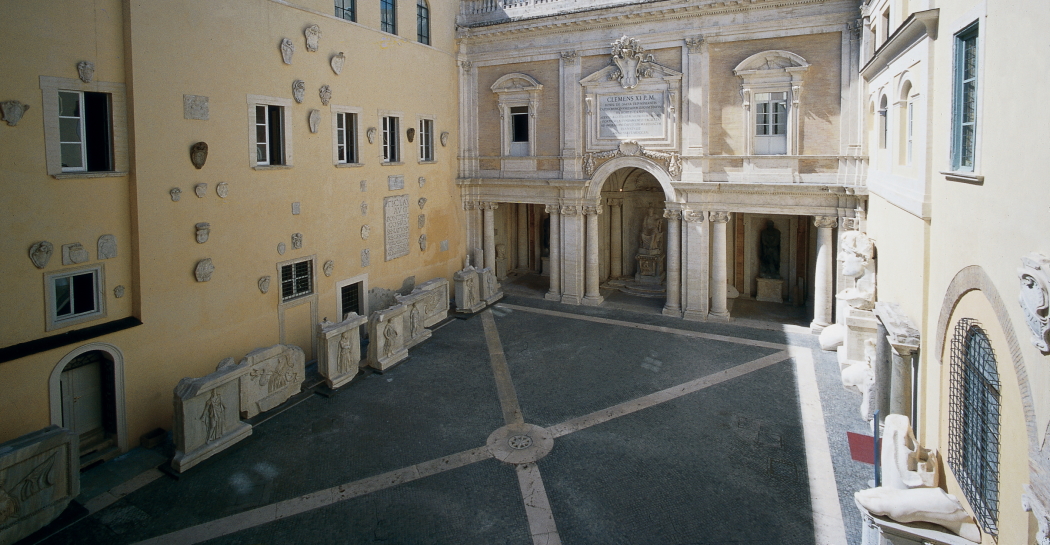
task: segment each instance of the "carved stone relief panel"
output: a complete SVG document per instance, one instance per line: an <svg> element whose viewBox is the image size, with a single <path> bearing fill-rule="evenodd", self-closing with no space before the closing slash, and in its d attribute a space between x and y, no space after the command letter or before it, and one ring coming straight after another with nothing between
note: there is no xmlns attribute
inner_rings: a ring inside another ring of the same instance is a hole
<svg viewBox="0 0 1050 545"><path fill-rule="evenodd" d="M195 193L198 198L204 198L207 192L208 184L204 183L200 183L195 185L194 190Z"/></svg>
<svg viewBox="0 0 1050 545"><path fill-rule="evenodd" d="M1021 258L1022 267L1017 270L1018 278L1020 282L1020 289L1018 300L1025 316L1026 322L1032 334L1031 341L1042 353L1050 353L1050 290L1050 258L1040 253L1033 252Z"/></svg>
<svg viewBox="0 0 1050 545"><path fill-rule="evenodd" d="M327 260L323 265L323 271L326 277L330 277L333 273L334 269L334 262L331 260Z"/></svg>
<svg viewBox="0 0 1050 545"><path fill-rule="evenodd" d="M111 234L107 234L99 237L97 243L98 259L103 260L117 257L117 244L115 236Z"/></svg>
<svg viewBox="0 0 1050 545"><path fill-rule="evenodd" d="M311 109L308 116L308 121L309 129L311 133L317 133L318 131L321 116L319 110L315 109Z"/></svg>
<svg viewBox="0 0 1050 545"><path fill-rule="evenodd" d="M232 357L220 363L214 373L198 378L183 378L174 390L174 420L173 433L176 450L172 465L176 471L183 472L250 435L252 426L241 421L241 380L249 370L232 364Z"/></svg>
<svg viewBox="0 0 1050 545"><path fill-rule="evenodd" d="M21 101L4 101L0 103L0 113L9 126L16 126L30 106L20 102Z"/></svg>
<svg viewBox="0 0 1050 545"><path fill-rule="evenodd" d="M288 65L292 64L292 58L295 51L295 47L291 39L285 38L281 40L280 48L282 55L283 62Z"/></svg>
<svg viewBox="0 0 1050 545"><path fill-rule="evenodd" d="M345 56L343 52L339 52L338 54L332 56L330 63L332 69L335 74L339 75L343 68L345 61Z"/></svg>
<svg viewBox="0 0 1050 545"><path fill-rule="evenodd" d="M205 243L208 239L210 234L210 223L206 222L201 222L196 224L195 223L196 235L196 239L197 243L201 244Z"/></svg>
<svg viewBox="0 0 1050 545"><path fill-rule="evenodd" d="M362 192L366 192L367 190L367 180L361 180L359 184L360 184L360 191Z"/></svg>
<svg viewBox="0 0 1050 545"><path fill-rule="evenodd" d="M45 526L62 513L71 501L80 491L79 455L77 447L77 435L70 430L56 426L50 426L43 429L0 444L0 543L14 543Z"/></svg>
<svg viewBox="0 0 1050 545"><path fill-rule="evenodd" d="M292 236L292 249L301 249L303 246L303 237L302 233L294 233Z"/></svg>
<svg viewBox="0 0 1050 545"><path fill-rule="evenodd" d="M68 265L79 264L88 261L89 257L88 251L79 243L70 243L62 246L62 265Z"/></svg>
<svg viewBox="0 0 1050 545"><path fill-rule="evenodd" d="M420 176L418 179L418 184L420 188L423 188L425 186L426 182L426 181L425 177Z"/></svg>
<svg viewBox="0 0 1050 545"><path fill-rule="evenodd" d="M370 250L366 248L361 250L361 267L368 267L370 264Z"/></svg>
<svg viewBox="0 0 1050 545"><path fill-rule="evenodd" d="M411 127L407 129L406 134L408 142L411 143L414 141L415 133L415 129Z"/></svg>
<svg viewBox="0 0 1050 545"><path fill-rule="evenodd" d="M203 167L207 159L208 153L208 145L204 142L197 142L190 148L190 159L195 168L199 170Z"/></svg>
<svg viewBox="0 0 1050 545"><path fill-rule="evenodd" d="M332 93L331 89L329 85L322 85L319 89L319 97L323 105L327 106L330 102L332 97Z"/></svg>
<svg viewBox="0 0 1050 545"><path fill-rule="evenodd" d="M465 314L471 314L481 311L485 306L484 300L480 296L479 275L477 270L469 266L469 257L467 257L468 265L463 269L457 272L453 276L455 287L456 313Z"/></svg>
<svg viewBox="0 0 1050 545"><path fill-rule="evenodd" d="M197 120L209 120L210 115L209 106L209 97L198 95L183 94L184 104L184 119Z"/></svg>
<svg viewBox="0 0 1050 545"><path fill-rule="evenodd" d="M181 189L177 187L170 189L169 193L172 201L177 202L181 199Z"/></svg>
<svg viewBox="0 0 1050 545"><path fill-rule="evenodd" d="M214 272L215 268L211 258L205 258L198 262L195 268L195 277L198 282L205 282L210 281Z"/></svg>
<svg viewBox="0 0 1050 545"><path fill-rule="evenodd" d="M400 304L374 313L368 323L368 328L370 341L368 349L368 365L381 371L388 369L407 358L408 352L405 343L406 334L404 317L410 309L407 305Z"/></svg>
<svg viewBox="0 0 1050 545"><path fill-rule="evenodd" d="M318 25L311 25L304 30L304 33L306 41L306 47L309 52L315 52L318 50L319 38L323 35Z"/></svg>
<svg viewBox="0 0 1050 545"><path fill-rule="evenodd" d="M242 417L249 418L278 406L292 396L300 392L302 383L305 378L305 354L302 349L296 346L278 344L273 346L254 350L238 363L236 367L247 368L247 372L240 378L241 389L240 396Z"/></svg>
<svg viewBox="0 0 1050 545"><path fill-rule="evenodd" d="M449 250L449 241L450 240L446 239L441 241L440 246L440 251L445 252Z"/></svg>
<svg viewBox="0 0 1050 545"><path fill-rule="evenodd" d="M304 99L305 95L305 81L297 79L293 81L292 89L293 95L294 100L298 103L302 103Z"/></svg>
<svg viewBox="0 0 1050 545"><path fill-rule="evenodd" d="M224 198L228 197L229 187L227 182L219 182L216 187L216 192L220 198Z"/></svg>
<svg viewBox="0 0 1050 545"><path fill-rule="evenodd" d="M299 202L293 202L291 206L292 215L299 215L301 212L301 203Z"/></svg>
<svg viewBox="0 0 1050 545"><path fill-rule="evenodd" d="M385 257L387 261L409 254L409 221L408 217L409 203L409 196L405 195L384 197L384 225Z"/></svg>
<svg viewBox="0 0 1050 545"><path fill-rule="evenodd" d="M349 313L345 320L337 323L323 322L318 326L318 344L320 348L317 361L318 371L324 378L329 388L338 388L351 381L360 371L360 327L368 322L367 317L360 316L355 313Z"/></svg>
<svg viewBox="0 0 1050 545"><path fill-rule="evenodd" d="M114 298L122 298L125 294L126 289L123 285L119 285L114 288L113 294L114 293Z"/></svg>
<svg viewBox="0 0 1050 545"><path fill-rule="evenodd" d="M404 175L389 175L388 178L388 190L394 191L397 190L404 190Z"/></svg>
<svg viewBox="0 0 1050 545"><path fill-rule="evenodd" d="M82 61L77 64L78 76L85 83L91 83L95 72L95 67L94 63L87 61Z"/></svg>
<svg viewBox="0 0 1050 545"><path fill-rule="evenodd" d="M271 278L272 277L267 275L259 278L258 283L258 287L261 293L265 294L269 292L268 291L270 286Z"/></svg>
<svg viewBox="0 0 1050 545"><path fill-rule="evenodd" d="M53 244L48 241L42 241L32 245L29 250L30 259L37 268L42 269L46 267L53 253Z"/></svg>
<svg viewBox="0 0 1050 545"><path fill-rule="evenodd" d="M366 137L369 144L374 144L375 139L377 134L377 128L373 127L369 127L366 131Z"/></svg>

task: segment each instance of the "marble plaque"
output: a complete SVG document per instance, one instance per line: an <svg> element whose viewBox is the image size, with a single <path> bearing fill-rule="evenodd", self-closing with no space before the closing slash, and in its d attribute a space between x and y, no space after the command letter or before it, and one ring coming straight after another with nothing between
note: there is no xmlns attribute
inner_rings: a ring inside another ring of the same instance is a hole
<svg viewBox="0 0 1050 545"><path fill-rule="evenodd" d="M395 190L404 190L404 175L392 175L388 177L388 190L394 191Z"/></svg>
<svg viewBox="0 0 1050 545"><path fill-rule="evenodd" d="M249 353L238 365L249 369L240 379L240 409L242 417L249 418L278 406L294 395L300 393L302 383L305 379L305 352L297 346L279 344L268 348L260 348Z"/></svg>
<svg viewBox="0 0 1050 545"><path fill-rule="evenodd" d="M407 255L409 251L409 236L410 232L409 219L409 198L407 194L388 197L384 197L384 225L385 257L386 261Z"/></svg>
<svg viewBox="0 0 1050 545"><path fill-rule="evenodd" d="M209 120L209 97L206 96L183 94L184 104L184 118L194 120Z"/></svg>
<svg viewBox="0 0 1050 545"><path fill-rule="evenodd" d="M603 95L599 96L599 137L620 139L633 138L660 138L664 136L664 121L665 117L664 94L658 92L646 93Z"/></svg>

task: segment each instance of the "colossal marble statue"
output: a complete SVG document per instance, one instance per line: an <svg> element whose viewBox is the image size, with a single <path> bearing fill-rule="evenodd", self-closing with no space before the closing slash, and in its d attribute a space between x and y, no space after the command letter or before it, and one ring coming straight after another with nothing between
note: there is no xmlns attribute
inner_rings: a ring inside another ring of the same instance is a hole
<svg viewBox="0 0 1050 545"><path fill-rule="evenodd" d="M650 207L647 215L643 222L640 238L640 250L644 253L659 253L663 251L664 231L664 221L656 212L654 208Z"/></svg>
<svg viewBox="0 0 1050 545"><path fill-rule="evenodd" d="M771 219L767 224L766 228L760 233L760 267L759 278L780 279L781 245L781 232L775 227L774 223Z"/></svg>

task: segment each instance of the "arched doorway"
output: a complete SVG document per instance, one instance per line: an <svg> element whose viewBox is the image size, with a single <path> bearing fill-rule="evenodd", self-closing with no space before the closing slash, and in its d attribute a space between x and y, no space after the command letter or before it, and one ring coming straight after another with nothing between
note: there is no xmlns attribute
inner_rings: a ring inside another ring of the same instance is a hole
<svg viewBox="0 0 1050 545"><path fill-rule="evenodd" d="M123 356L117 348L104 343L95 343L78 348L60 360L52 372L49 385L52 423L70 429L79 435L81 468L112 458L127 450L126 425L126 416L124 411Z"/></svg>
<svg viewBox="0 0 1050 545"><path fill-rule="evenodd" d="M654 176L646 170L635 167L626 167L615 171L608 176L601 188L601 200L608 208L607 213L599 216L600 237L599 246L599 278L604 287L614 288L631 295L657 299L666 299L667 252L666 247L666 222L663 218L665 199L662 187Z"/></svg>

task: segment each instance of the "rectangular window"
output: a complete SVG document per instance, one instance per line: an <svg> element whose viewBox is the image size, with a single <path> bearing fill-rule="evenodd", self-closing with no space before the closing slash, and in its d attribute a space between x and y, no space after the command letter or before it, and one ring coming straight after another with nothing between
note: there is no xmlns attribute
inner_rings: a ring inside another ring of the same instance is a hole
<svg viewBox="0 0 1050 545"><path fill-rule="evenodd" d="M952 169L958 171L974 171L976 140L978 65L978 28L976 23L955 35L955 58L954 70L955 84L953 106L952 133Z"/></svg>
<svg viewBox="0 0 1050 545"><path fill-rule="evenodd" d="M336 161L340 164L349 164L358 163L357 136L357 115L353 113L341 112L336 114Z"/></svg>
<svg viewBox="0 0 1050 545"><path fill-rule="evenodd" d="M888 7L883 13L881 17L880 24L881 33L880 46L886 42L891 34L890 29L890 10Z"/></svg>
<svg viewBox="0 0 1050 545"><path fill-rule="evenodd" d="M47 302L47 330L52 330L105 316L105 302L102 296L104 288L104 279L102 265L70 271L64 271L45 276L45 282Z"/></svg>
<svg viewBox="0 0 1050 545"><path fill-rule="evenodd" d="M381 31L397 35L396 20L396 5L395 0L380 0L381 20Z"/></svg>
<svg viewBox="0 0 1050 545"><path fill-rule="evenodd" d="M775 92L773 93L755 93L755 155L785 154L787 150L787 92Z"/></svg>
<svg viewBox="0 0 1050 545"><path fill-rule="evenodd" d="M913 130L914 110L914 102L910 101L907 103L906 136L906 164L911 166L913 154L913 138L914 134Z"/></svg>
<svg viewBox="0 0 1050 545"><path fill-rule="evenodd" d="M109 93L58 90L59 109L58 113L59 141L61 153L61 167L63 172L113 171L113 142L111 126L110 97Z"/></svg>
<svg viewBox="0 0 1050 545"><path fill-rule="evenodd" d="M528 106L510 107L512 126L512 142L529 142Z"/></svg>
<svg viewBox="0 0 1050 545"><path fill-rule="evenodd" d="M356 0L335 0L334 4L335 8L335 16L348 21L356 22Z"/></svg>
<svg viewBox="0 0 1050 545"><path fill-rule="evenodd" d="M284 112L282 106L266 105L257 105L255 121L256 131L257 165L281 165L285 164L283 129L283 118Z"/></svg>
<svg viewBox="0 0 1050 545"><path fill-rule="evenodd" d="M383 132L382 135L382 161L388 163L395 163L400 162L399 120L399 118L392 116L383 116L382 121Z"/></svg>
<svg viewBox="0 0 1050 545"><path fill-rule="evenodd" d="M312 285L312 259L281 266L281 289L282 301L286 301L308 295L313 294Z"/></svg>
<svg viewBox="0 0 1050 545"><path fill-rule="evenodd" d="M426 0L417 0L417 39L419 43L430 45L430 39L429 8Z"/></svg>
<svg viewBox="0 0 1050 545"><path fill-rule="evenodd" d="M420 161L427 162L434 161L434 142L433 131L434 121L427 119L421 119L419 130L419 152Z"/></svg>
<svg viewBox="0 0 1050 545"><path fill-rule="evenodd" d="M360 291L361 283L359 282L340 287L340 310L342 318L345 319L347 315L352 312L361 315L362 313L360 306Z"/></svg>

